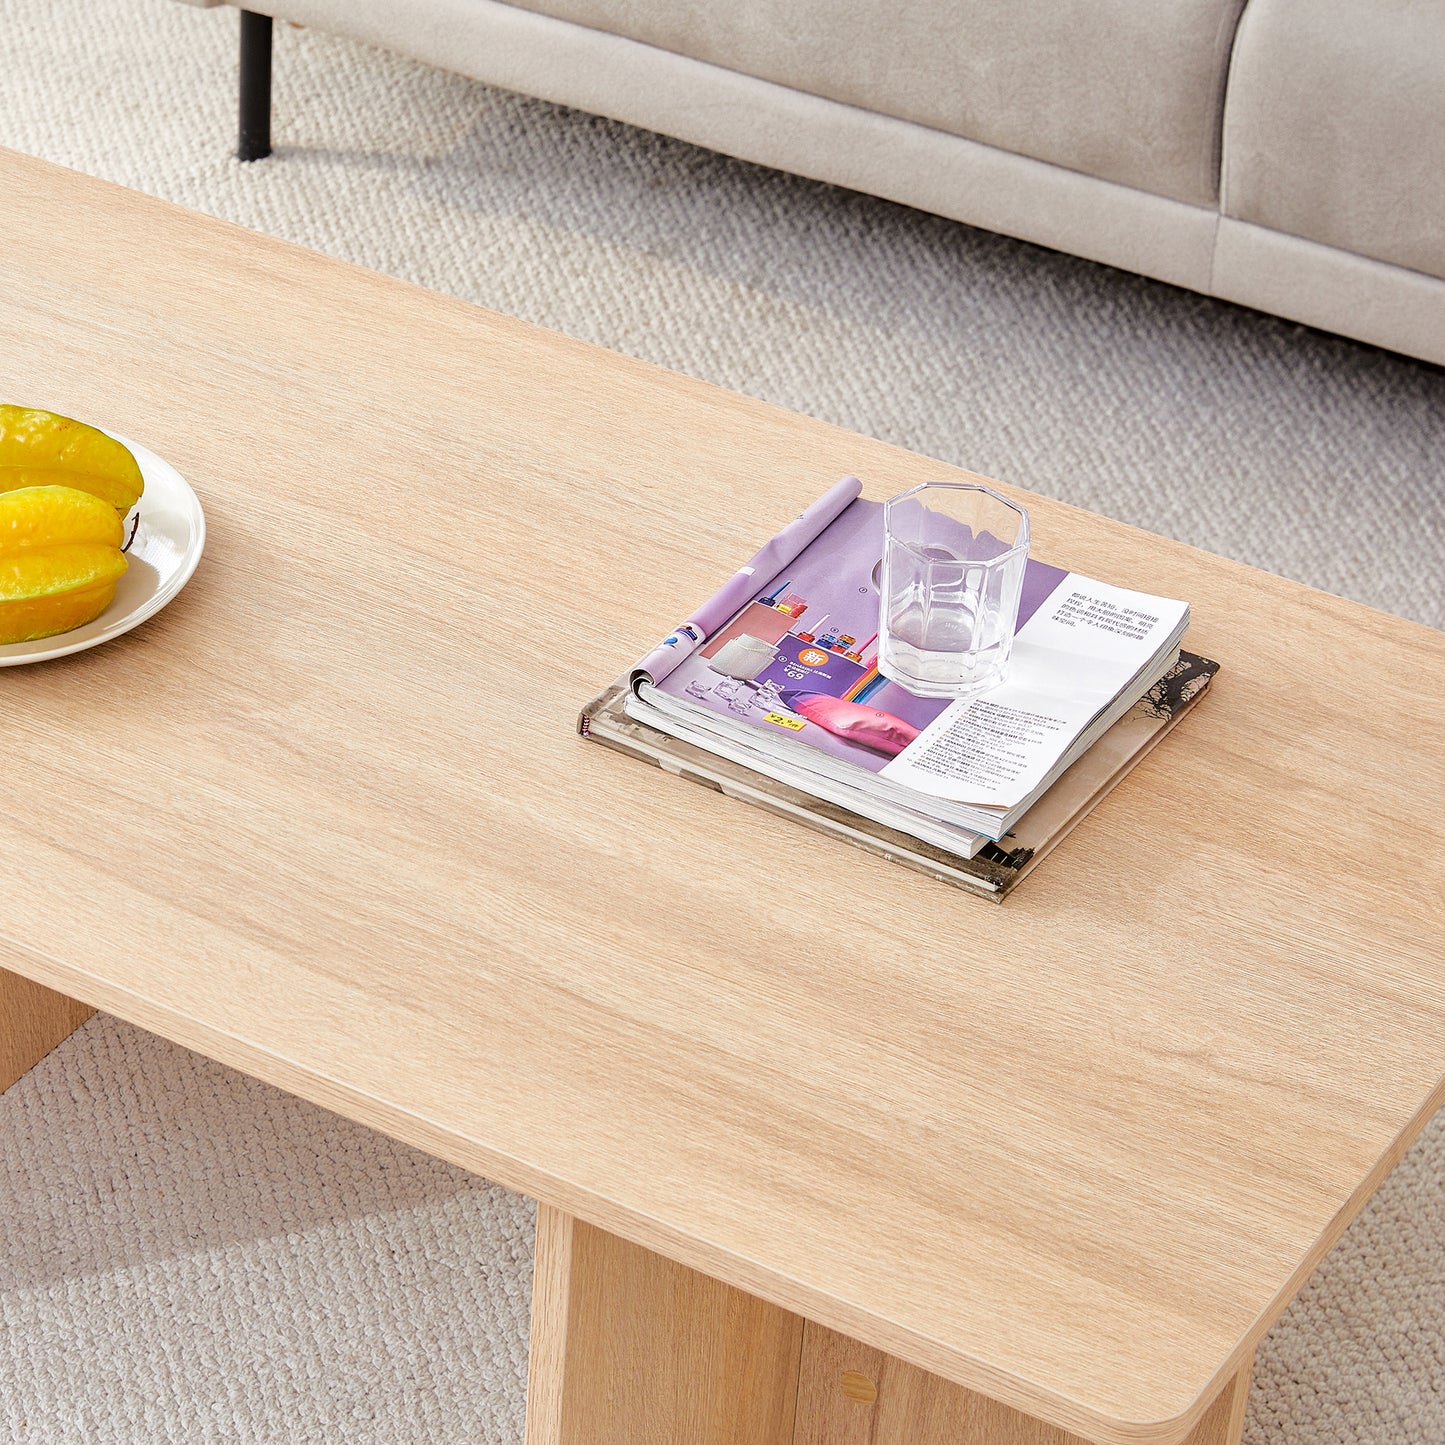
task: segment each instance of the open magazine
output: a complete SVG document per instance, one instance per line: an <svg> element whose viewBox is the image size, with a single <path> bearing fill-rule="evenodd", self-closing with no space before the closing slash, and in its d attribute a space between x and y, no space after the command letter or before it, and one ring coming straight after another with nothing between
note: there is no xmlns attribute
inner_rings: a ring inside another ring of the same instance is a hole
<svg viewBox="0 0 1445 1445"><path fill-rule="evenodd" d="M774 538L641 662L583 709L578 724L583 736L941 879L1002 900L1201 698L1219 665L1177 648L1189 618L1185 604L1112 587L1033 560L1028 565L1011 674L1003 685L968 703L919 698L878 675L876 664L881 505L861 499L861 483L847 477Z"/></svg>
<svg viewBox="0 0 1445 1445"><path fill-rule="evenodd" d="M847 477L781 533L633 670L625 712L638 721L962 856L973 856L988 840L1000 840L1061 773L1175 664L1188 617L1187 604L1115 588L1031 559L1028 565L1009 675L1001 686L966 702L918 697L880 675L876 667L883 506L861 498L861 482Z"/></svg>

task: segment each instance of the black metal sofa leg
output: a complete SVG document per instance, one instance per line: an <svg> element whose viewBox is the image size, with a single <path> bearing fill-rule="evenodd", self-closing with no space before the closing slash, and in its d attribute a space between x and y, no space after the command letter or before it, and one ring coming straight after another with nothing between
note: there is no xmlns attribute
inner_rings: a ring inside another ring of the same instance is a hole
<svg viewBox="0 0 1445 1445"><path fill-rule="evenodd" d="M242 161L258 160L271 154L270 125L273 20L269 17L242 9L240 13L240 58L238 158Z"/></svg>

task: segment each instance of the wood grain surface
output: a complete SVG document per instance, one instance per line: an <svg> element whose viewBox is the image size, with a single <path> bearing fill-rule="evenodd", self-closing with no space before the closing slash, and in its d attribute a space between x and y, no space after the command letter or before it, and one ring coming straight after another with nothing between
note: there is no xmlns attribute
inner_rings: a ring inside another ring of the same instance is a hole
<svg viewBox="0 0 1445 1445"><path fill-rule="evenodd" d="M0 1092L4 1092L93 1013L92 1008L0 967Z"/></svg>
<svg viewBox="0 0 1445 1445"><path fill-rule="evenodd" d="M1089 1445L1088 1441L772 1305L545 1205L539 1205L528 1377L527 1445ZM1248 1363L1224 1387L1190 1433L1184 1445L1240 1445L1251 1370Z"/></svg>
<svg viewBox="0 0 1445 1445"><path fill-rule="evenodd" d="M564 1397L569 1330L574 1230L577 1223L569 1214L538 1202L536 1213L527 1377L525 1445L564 1445Z"/></svg>
<svg viewBox="0 0 1445 1445"><path fill-rule="evenodd" d="M968 1388L1102 1442L1181 1441L1440 1101L1445 1063L1445 636L1025 493L1037 556L1122 584L1192 600L1191 647L1224 663L1210 699L999 909L581 741L576 711L837 476L854 472L873 498L955 471L917 456L40 163L0 157L0 395L114 427L170 459L198 490L209 520L207 555L188 589L157 618L103 648L0 675L5 715L0 962Z"/></svg>
<svg viewBox="0 0 1445 1445"><path fill-rule="evenodd" d="M544 1205L539 1205L528 1381L527 1445L793 1445L804 1320L796 1315Z"/></svg>
<svg viewBox="0 0 1445 1445"><path fill-rule="evenodd" d="M808 1322L804 1331L796 1408L797 1428L791 1445L1090 1445L1086 1439L947 1381L819 1325ZM1251 1371L1249 1362L1223 1388L1188 1435L1185 1445L1240 1445Z"/></svg>

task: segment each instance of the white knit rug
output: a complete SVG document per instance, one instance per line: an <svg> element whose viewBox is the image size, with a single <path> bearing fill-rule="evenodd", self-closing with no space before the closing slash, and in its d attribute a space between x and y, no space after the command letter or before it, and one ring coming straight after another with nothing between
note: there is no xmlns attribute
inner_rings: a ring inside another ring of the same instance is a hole
<svg viewBox="0 0 1445 1445"><path fill-rule="evenodd" d="M534 1210L526 1200L111 1018L96 1018L0 1099L0 1439L35 1445L121 1445L288 1442L387 1445L522 1440Z"/></svg>
<svg viewBox="0 0 1445 1445"><path fill-rule="evenodd" d="M0 141L1042 491L1440 627L1445 619L1445 372L1200 297L500 92L315 33L277 27L275 158L249 167L233 162L235 16L157 0L0 0ZM95 1020L0 1100L0 1441L106 1445L223 1441L520 1445L532 1215L525 1201L111 1020ZM1249 1445L1438 1445L1445 1441L1445 1126L1427 1132L1261 1348L1246 1435Z"/></svg>

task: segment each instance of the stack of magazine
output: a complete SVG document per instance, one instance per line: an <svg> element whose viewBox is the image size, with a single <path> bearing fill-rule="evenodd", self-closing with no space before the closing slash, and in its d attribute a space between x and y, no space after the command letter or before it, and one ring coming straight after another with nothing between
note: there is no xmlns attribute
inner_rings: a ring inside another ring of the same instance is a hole
<svg viewBox="0 0 1445 1445"><path fill-rule="evenodd" d="M881 504L864 500L858 479L846 477L767 544L666 639L581 713L583 735L851 841L909 866L1002 899L1203 694L1218 666L1179 647L1190 620L1187 603L1129 591L1029 558L1008 676L998 688L965 701L919 697L881 675L876 666L883 525Z"/></svg>

